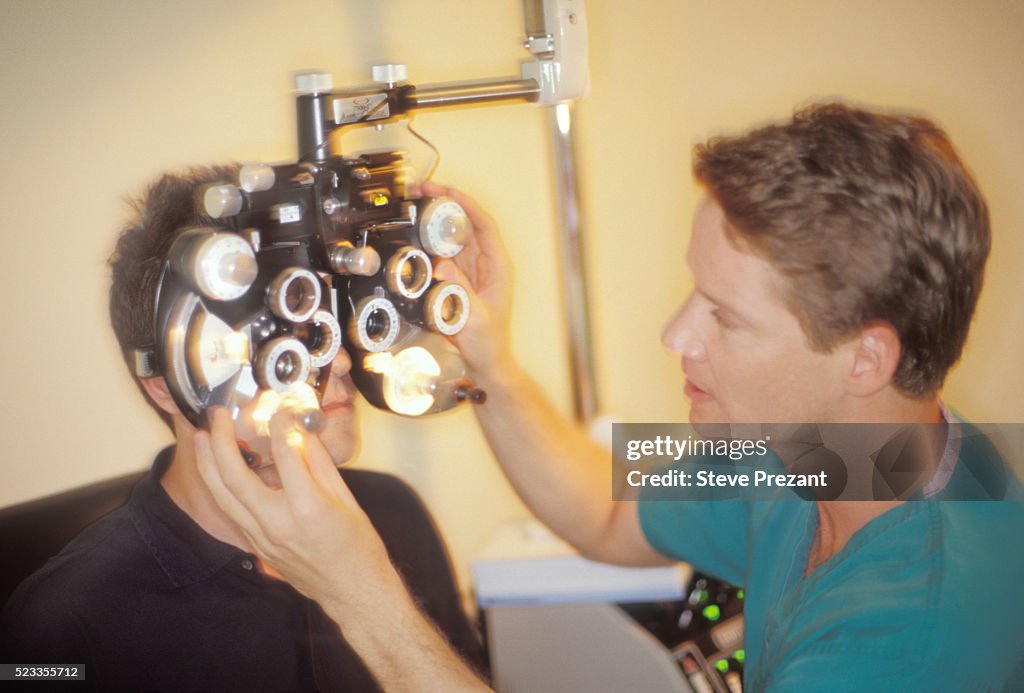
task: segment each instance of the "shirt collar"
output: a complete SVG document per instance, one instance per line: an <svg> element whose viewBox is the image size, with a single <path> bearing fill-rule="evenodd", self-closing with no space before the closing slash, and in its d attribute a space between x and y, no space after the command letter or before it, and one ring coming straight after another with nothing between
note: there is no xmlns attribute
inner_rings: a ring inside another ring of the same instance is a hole
<svg viewBox="0 0 1024 693"><path fill-rule="evenodd" d="M128 505L132 522L156 561L175 587L181 587L205 580L234 560L246 555L242 550L212 537L187 514L175 504L159 482L173 460L174 446L161 450L157 456L150 471L133 489Z"/></svg>
<svg viewBox="0 0 1024 693"><path fill-rule="evenodd" d="M941 458L934 473L929 481L921 491L921 497L926 498L931 498L945 489L953 475L959 458L962 444L960 426L960 420L940 401L940 410L943 420L946 425L946 444Z"/></svg>

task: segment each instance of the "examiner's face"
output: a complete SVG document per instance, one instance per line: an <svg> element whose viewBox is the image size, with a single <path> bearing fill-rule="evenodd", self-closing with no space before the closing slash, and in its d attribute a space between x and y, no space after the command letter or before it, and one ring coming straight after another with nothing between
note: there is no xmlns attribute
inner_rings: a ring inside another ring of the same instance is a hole
<svg viewBox="0 0 1024 693"><path fill-rule="evenodd" d="M781 299L782 279L767 261L735 246L727 237L724 212L714 201L704 200L696 213L687 258L694 280L694 290L663 332L663 344L680 355L686 382L684 391L691 403L690 418L691 422L811 422L830 421L843 396L843 369L839 356L812 352L797 320Z"/></svg>

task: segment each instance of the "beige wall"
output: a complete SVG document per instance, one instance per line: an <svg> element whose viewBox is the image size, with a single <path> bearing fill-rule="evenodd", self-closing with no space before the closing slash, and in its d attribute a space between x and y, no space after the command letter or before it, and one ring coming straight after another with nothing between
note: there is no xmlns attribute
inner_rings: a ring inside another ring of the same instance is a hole
<svg viewBox="0 0 1024 693"><path fill-rule="evenodd" d="M116 2L2 0L0 28L0 162L2 351L0 506L144 467L169 436L143 404L124 371L106 323L106 260L125 209L121 199L167 168L234 159L280 161L294 158L290 71L314 65L330 70L338 87L363 84L374 61L406 61L412 81L424 83L514 74L522 56L519 0L365 0ZM1024 323L1024 238L1024 139L1020 133L1024 101L1024 7L1015 1L794 0L771 3L589 0L592 94L578 112L597 356L604 409L632 422L684 420L686 413L677 364L658 344L659 327L689 288L682 257L697 193L688 173L688 149L703 136L785 116L798 104L824 97L925 111L949 130L988 193L994 221L995 247L980 311L964 361L948 382L947 398L975 421L1024 421L1024 370L1019 353ZM558 299L545 114L532 106L419 115L416 126L443 152L437 178L461 186L479 198L500 221L518 268L514 341L520 357L566 413L570 403ZM394 470L412 482L430 502L455 554L463 564L497 523L524 513L497 471L467 410L424 422L403 420L363 409L363 465Z"/></svg>

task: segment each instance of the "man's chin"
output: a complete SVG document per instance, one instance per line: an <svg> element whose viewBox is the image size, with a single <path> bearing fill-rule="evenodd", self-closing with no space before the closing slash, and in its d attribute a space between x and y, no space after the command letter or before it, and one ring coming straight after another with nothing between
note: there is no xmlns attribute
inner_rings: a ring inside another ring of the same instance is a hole
<svg viewBox="0 0 1024 693"><path fill-rule="evenodd" d="M341 434L336 437L328 435L321 436L321 441L324 445L335 467L338 468L349 465L358 455L360 447L360 441L354 436L350 434Z"/></svg>

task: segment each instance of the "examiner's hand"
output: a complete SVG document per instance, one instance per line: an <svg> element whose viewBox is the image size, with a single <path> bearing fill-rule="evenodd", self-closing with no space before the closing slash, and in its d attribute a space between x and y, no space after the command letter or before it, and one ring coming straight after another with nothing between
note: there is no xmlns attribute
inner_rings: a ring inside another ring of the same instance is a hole
<svg viewBox="0 0 1024 693"><path fill-rule="evenodd" d="M438 279L457 282L466 288L470 297L470 318L464 329L452 338L476 376L485 377L509 360L509 323L512 297L513 269L494 221L473 199L458 190L428 181L420 187L422 194L430 196L448 196L460 204L465 210L475 229L463 250L451 260L441 260L435 266L434 276Z"/></svg>
<svg viewBox="0 0 1024 693"><path fill-rule="evenodd" d="M211 432L199 431L195 434L195 450L198 469L218 505L244 533L256 554L287 582L314 601L340 604L359 599L364 590L404 589L388 557L381 539L341 478L320 438L295 425L292 413L279 411L270 422L272 454L282 487L272 489L246 465L238 450L233 421L225 408L210 409Z"/></svg>

